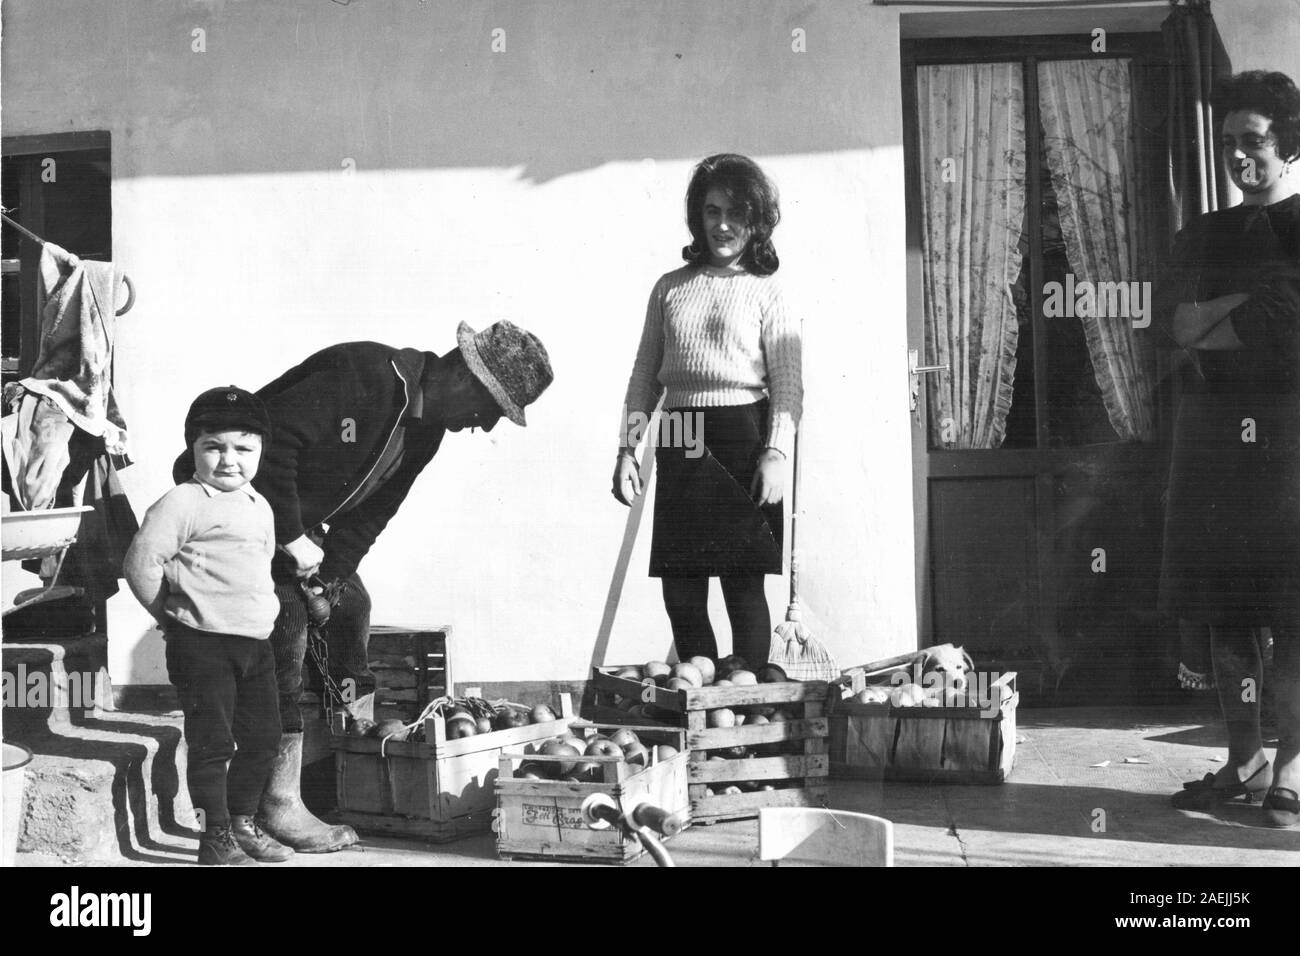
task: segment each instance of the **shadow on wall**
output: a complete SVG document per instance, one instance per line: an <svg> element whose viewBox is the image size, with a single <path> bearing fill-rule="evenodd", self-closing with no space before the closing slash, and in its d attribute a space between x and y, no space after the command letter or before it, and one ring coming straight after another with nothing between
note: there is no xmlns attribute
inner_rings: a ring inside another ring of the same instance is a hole
<svg viewBox="0 0 1300 956"><path fill-rule="evenodd" d="M239 174L273 171L457 167L520 167L523 179L539 183L615 161L694 158L722 148L768 156L871 148L899 144L897 40L878 10L793 8L773 0L641 4L633 2L344 4L296 0L269 5L248 3L158 5L141 2L92 5L17 0L6 5L4 78L7 133L108 126L114 134L114 177Z"/></svg>

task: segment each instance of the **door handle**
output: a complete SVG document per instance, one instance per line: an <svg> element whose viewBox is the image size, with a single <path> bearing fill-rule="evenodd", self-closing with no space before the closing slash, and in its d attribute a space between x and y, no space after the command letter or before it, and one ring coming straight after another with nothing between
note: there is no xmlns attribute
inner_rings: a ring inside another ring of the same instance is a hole
<svg viewBox="0 0 1300 956"><path fill-rule="evenodd" d="M920 376L924 374L930 374L947 371L951 368L948 364L928 366L918 366L919 354L917 349L910 349L908 353L909 381L909 393L910 399L909 410L913 412L917 411L919 400Z"/></svg>

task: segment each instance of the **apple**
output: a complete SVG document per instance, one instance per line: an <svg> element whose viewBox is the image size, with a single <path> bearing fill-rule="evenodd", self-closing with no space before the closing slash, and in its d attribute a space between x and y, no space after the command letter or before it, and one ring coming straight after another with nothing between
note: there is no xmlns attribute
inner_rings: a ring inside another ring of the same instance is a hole
<svg viewBox="0 0 1300 956"><path fill-rule="evenodd" d="M711 728L730 728L736 726L736 714L730 708L717 708L707 712L706 717L707 726Z"/></svg>
<svg viewBox="0 0 1300 956"><path fill-rule="evenodd" d="M531 723L536 724L553 721L557 718L554 712L548 705L540 704L532 708L529 714L529 719Z"/></svg>
<svg viewBox="0 0 1300 956"><path fill-rule="evenodd" d="M486 717L481 717L476 722L476 730L478 734L483 734L491 732L493 728L493 724L491 719Z"/></svg>
<svg viewBox="0 0 1300 956"><path fill-rule="evenodd" d="M524 779L537 780L546 779L550 776L549 772L550 768L546 765L540 762L534 761L525 761L520 765L518 773L519 778Z"/></svg>
<svg viewBox="0 0 1300 956"><path fill-rule="evenodd" d="M389 719L378 723L368 730L368 736L382 739L388 737L398 740L405 740L406 730L404 722L396 719Z"/></svg>
<svg viewBox="0 0 1300 956"><path fill-rule="evenodd" d="M556 739L548 741L542 745L539 752L543 755L557 757L570 757L577 758L582 756L581 751L569 744ZM558 762L557 766L559 775L570 774L579 761L575 760L563 760Z"/></svg>
<svg viewBox="0 0 1300 956"><path fill-rule="evenodd" d="M717 676L724 677L728 676L730 672L739 669L745 669L747 666L746 660L738 655L732 654L721 659L718 663L716 670Z"/></svg>
<svg viewBox="0 0 1300 956"><path fill-rule="evenodd" d="M669 745L657 745L655 749L655 753L658 761L666 760L679 753L678 749Z"/></svg>
<svg viewBox="0 0 1300 956"><path fill-rule="evenodd" d="M498 711L493 719L493 725L495 729L502 730L529 725L529 716L526 712L509 707L504 707Z"/></svg>
<svg viewBox="0 0 1300 956"><path fill-rule="evenodd" d="M631 745L640 745L640 740L634 732L626 728L620 728L610 735L609 739L624 751Z"/></svg>
<svg viewBox="0 0 1300 956"><path fill-rule="evenodd" d="M748 716L745 712L735 712L735 725L740 726L746 724L748 721Z"/></svg>
<svg viewBox="0 0 1300 956"><path fill-rule="evenodd" d="M370 729L375 726L375 722L365 718L353 718L349 724L348 729L348 734L357 737L364 737L370 735Z"/></svg>
<svg viewBox="0 0 1300 956"><path fill-rule="evenodd" d="M667 663L660 661L650 661L645 664L642 670L645 679L653 680L658 685L663 686L672 675L672 670Z"/></svg>
<svg viewBox="0 0 1300 956"><path fill-rule="evenodd" d="M751 686L759 684L757 677L753 672L742 669L730 671L729 678L733 685L742 686Z"/></svg>
<svg viewBox="0 0 1300 956"><path fill-rule="evenodd" d="M446 723L446 739L460 739L476 735L478 731L475 719L467 714L460 714L449 718Z"/></svg>
<svg viewBox="0 0 1300 956"><path fill-rule="evenodd" d="M794 719L788 711L776 707L768 716L768 722L773 723L787 722Z"/></svg>
<svg viewBox="0 0 1300 956"><path fill-rule="evenodd" d="M642 669L635 665L630 665L619 668L613 675L618 678L631 680L640 682L642 675Z"/></svg>
<svg viewBox="0 0 1300 956"><path fill-rule="evenodd" d="M599 782L602 778L602 768L600 764L592 761L581 761L575 764L569 776L576 782Z"/></svg>
<svg viewBox="0 0 1300 956"><path fill-rule="evenodd" d="M641 744L637 743L624 749L624 758L628 764L639 764L643 766L648 765L650 761L650 755L648 749Z"/></svg>
<svg viewBox="0 0 1300 956"><path fill-rule="evenodd" d="M758 725L765 725L770 723L769 718L761 714L752 714L754 715L749 715L745 722L746 724L751 726Z"/></svg>
<svg viewBox="0 0 1300 956"><path fill-rule="evenodd" d="M698 655L689 659L689 663L695 666L701 673L704 685L709 685L713 683L717 675L716 665L708 656Z"/></svg>
<svg viewBox="0 0 1300 956"><path fill-rule="evenodd" d="M856 695L855 701L866 704L873 703L887 703L890 698L889 688L881 685L869 685Z"/></svg>
<svg viewBox="0 0 1300 956"><path fill-rule="evenodd" d="M771 683L786 682L790 680L783 669L777 665L769 663L758 669L757 676L758 683Z"/></svg>
<svg viewBox="0 0 1300 956"><path fill-rule="evenodd" d="M561 742L566 743L573 746L581 755L587 746L587 741L580 737L572 733L560 735L557 739Z"/></svg>
<svg viewBox="0 0 1300 956"><path fill-rule="evenodd" d="M673 666L671 672L673 678L685 681L697 688L704 686L703 674L697 666L692 663L687 662L685 663L679 663Z"/></svg>
<svg viewBox="0 0 1300 956"><path fill-rule="evenodd" d="M910 683L895 687L891 695L891 701L894 707L902 707L919 706L923 703L925 695L924 689L915 684Z"/></svg>
<svg viewBox="0 0 1300 956"><path fill-rule="evenodd" d="M721 687L734 686L732 681L728 679L724 678L723 679L719 679L714 682L713 686L717 687Z"/></svg>
<svg viewBox="0 0 1300 956"><path fill-rule="evenodd" d="M623 756L622 748L612 740L607 738L598 738L589 743L584 750L584 756Z"/></svg>
<svg viewBox="0 0 1300 956"><path fill-rule="evenodd" d="M701 686L686 679L678 677L668 679L665 689L676 691L688 691Z"/></svg>

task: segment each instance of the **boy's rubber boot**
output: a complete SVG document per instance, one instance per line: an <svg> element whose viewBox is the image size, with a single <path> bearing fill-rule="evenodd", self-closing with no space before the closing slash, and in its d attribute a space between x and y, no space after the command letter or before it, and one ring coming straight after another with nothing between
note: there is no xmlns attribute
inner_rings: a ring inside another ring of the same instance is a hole
<svg viewBox="0 0 1300 956"><path fill-rule="evenodd" d="M259 827L253 815L231 815L231 829L235 840L248 856L260 862L283 862L294 856L294 851L276 840Z"/></svg>
<svg viewBox="0 0 1300 956"><path fill-rule="evenodd" d="M258 866L258 862L246 854L234 837L231 826L214 826L201 835L198 856L198 864L205 866Z"/></svg>
<svg viewBox="0 0 1300 956"><path fill-rule="evenodd" d="M301 733L282 734L274 763L263 795L257 821L260 827L281 843L300 853L323 853L336 851L359 842L356 832L349 826L331 826L316 818L304 805L301 798L301 774L303 737Z"/></svg>

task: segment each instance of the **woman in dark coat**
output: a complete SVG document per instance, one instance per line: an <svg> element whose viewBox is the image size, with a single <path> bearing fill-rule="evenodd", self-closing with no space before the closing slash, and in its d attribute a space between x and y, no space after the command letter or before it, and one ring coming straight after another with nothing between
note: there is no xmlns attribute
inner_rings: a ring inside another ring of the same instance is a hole
<svg viewBox="0 0 1300 956"><path fill-rule="evenodd" d="M1180 618L1210 625L1214 673L1229 740L1228 760L1219 772L1187 784L1172 800L1179 809L1209 809L1222 801L1264 794L1264 823L1288 827L1300 820L1300 517L1300 265L1300 91L1284 74L1254 71L1231 78L1216 95L1226 170L1245 196L1241 205L1200 216L1180 232L1157 302L1179 345L1193 352L1201 375L1178 411L1170 482L1161 588L1161 607ZM1263 749L1259 715L1261 693L1271 694L1277 710L1280 742L1271 768ZM1269 685L1264 688L1262 652L1255 631L1268 626L1274 637L1274 666Z"/></svg>

